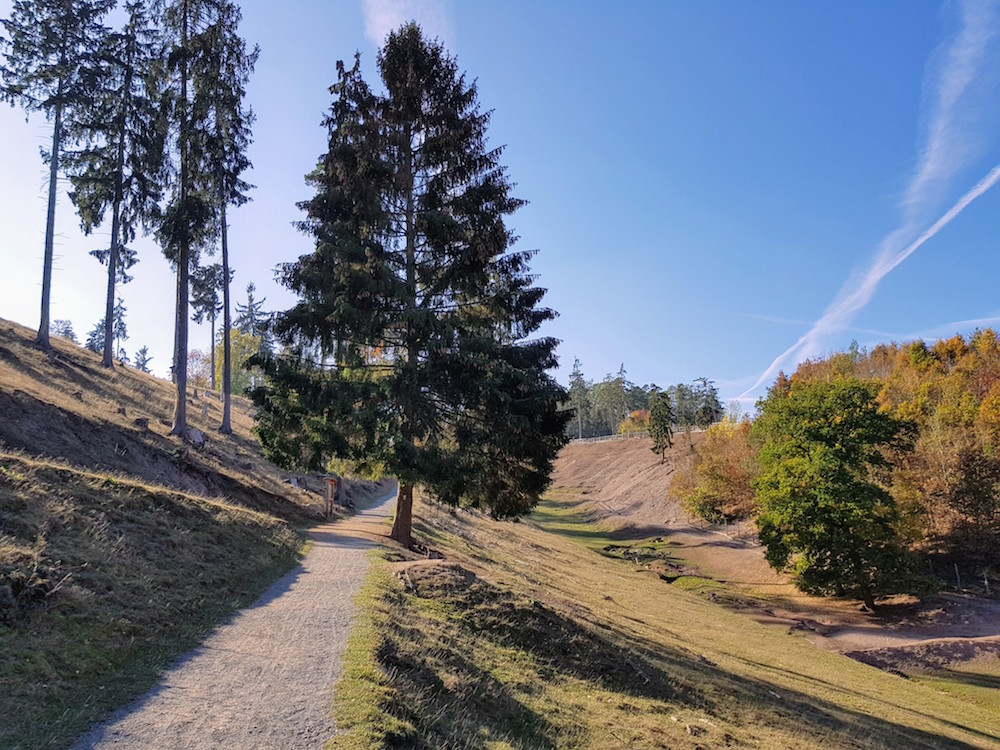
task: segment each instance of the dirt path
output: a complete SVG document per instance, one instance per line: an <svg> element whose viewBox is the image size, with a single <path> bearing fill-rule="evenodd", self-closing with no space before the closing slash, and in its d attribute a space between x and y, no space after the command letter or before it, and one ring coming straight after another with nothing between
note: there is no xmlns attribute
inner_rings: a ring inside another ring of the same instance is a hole
<svg viewBox="0 0 1000 750"><path fill-rule="evenodd" d="M184 748L188 750L318 748L335 733L330 709L354 610L353 601L368 570L367 552L386 531L383 525L392 508L395 489L351 518L314 528L309 535L314 544L300 566L275 582L257 603L241 612L210 636L204 644L174 665L153 690L105 724L90 731L74 745L74 750L97 748Z"/></svg>

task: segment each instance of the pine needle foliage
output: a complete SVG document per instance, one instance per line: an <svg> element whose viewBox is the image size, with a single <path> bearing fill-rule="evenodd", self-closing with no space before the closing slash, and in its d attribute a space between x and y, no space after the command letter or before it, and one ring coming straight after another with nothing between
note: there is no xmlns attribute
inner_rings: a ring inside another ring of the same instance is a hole
<svg viewBox="0 0 1000 750"><path fill-rule="evenodd" d="M280 280L301 297L297 306L277 316L275 330L283 345L300 356L261 357L271 385L257 391L258 431L267 453L280 463L316 468L337 457L359 471L395 475L402 483L393 537L409 545L412 486L419 483L443 503L484 508L497 518L517 517L532 508L545 488L571 412L558 410L567 394L546 371L556 365L554 338L532 337L556 313L539 305L546 291L535 286L528 264L534 252L514 249L515 238L505 222L521 205L500 161L502 149L486 145L490 114L479 109L477 90L438 42L426 40L417 24L407 24L389 35L377 61L385 94L376 94L361 76L359 56L350 68L339 62L332 107L325 121L330 145L307 180L317 193L299 206L307 213L299 227L316 240L316 251L280 269ZM319 350L321 362L305 358L304 351Z"/></svg>

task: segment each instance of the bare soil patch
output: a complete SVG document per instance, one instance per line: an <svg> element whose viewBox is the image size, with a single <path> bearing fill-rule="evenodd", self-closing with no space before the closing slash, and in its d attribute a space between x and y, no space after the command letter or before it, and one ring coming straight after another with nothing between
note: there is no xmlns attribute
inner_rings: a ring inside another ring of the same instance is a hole
<svg viewBox="0 0 1000 750"><path fill-rule="evenodd" d="M858 602L807 596L798 591L787 578L770 568L750 526L722 527L695 520L667 496L674 471L692 449L684 435L680 435L661 463L649 439L570 444L560 453L553 477L553 492L578 506L587 519L613 530L613 537L626 541L662 536L672 554L684 562L686 570L726 584L727 593L710 595L721 604L738 609L759 622L795 629L821 649L842 652L866 662L863 653L874 650L869 662L898 669L914 667L921 644L941 643L928 651L939 662L946 657L961 661L994 648L1000 641L1000 602L951 591L921 601L909 596L884 599L877 614L860 612ZM900 666L892 667L892 655L898 651ZM702 435L693 432L692 444L696 446ZM965 640L975 640L975 644L961 645Z"/></svg>

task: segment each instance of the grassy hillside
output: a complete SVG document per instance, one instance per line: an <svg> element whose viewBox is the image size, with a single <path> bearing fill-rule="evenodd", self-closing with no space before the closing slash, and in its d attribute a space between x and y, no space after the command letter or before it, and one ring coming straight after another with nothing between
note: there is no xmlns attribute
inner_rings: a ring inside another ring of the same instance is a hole
<svg viewBox="0 0 1000 750"><path fill-rule="evenodd" d="M163 667L199 641L221 618L251 601L296 560L304 540L297 529L317 516L320 497L284 483L280 472L262 459L250 430L252 422L247 403L235 398L232 438L216 434L221 404L191 392L188 406L192 425L206 433L208 444L199 451L166 434L173 397L171 384L128 368L102 369L97 356L56 338L53 358L31 346L32 330L0 320L0 748L66 747L75 736L110 711L150 687Z"/></svg>
<svg viewBox="0 0 1000 750"><path fill-rule="evenodd" d="M971 673L965 691L944 690L930 681L909 680L814 647L800 635L755 621L716 602L712 583L680 576L672 586L640 564L599 554L608 544L621 544L623 529L610 532L585 521L580 492L565 490L552 494L527 523L500 524L475 514L454 514L422 504L418 509L423 537L445 560L404 559L400 552L377 564L361 599L365 619L352 640L346 677L338 690L338 717L351 731L332 742L334 747L501 748L931 748L1000 747L1000 716L981 694L993 676Z"/></svg>

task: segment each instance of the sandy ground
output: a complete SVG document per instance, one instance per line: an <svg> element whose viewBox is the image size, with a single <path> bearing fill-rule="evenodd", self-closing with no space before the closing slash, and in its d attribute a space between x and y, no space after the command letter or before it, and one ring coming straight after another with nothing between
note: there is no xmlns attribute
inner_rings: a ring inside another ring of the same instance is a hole
<svg viewBox="0 0 1000 750"><path fill-rule="evenodd" d="M388 532L383 524L393 508L395 488L370 502L369 506L343 521L315 527L309 534L313 544L300 566L279 580L258 601L215 632L200 647L181 659L148 694L78 740L73 750L117 748L208 750L227 748L270 750L319 748L336 733L330 710L354 611L353 601L368 570L367 550Z"/></svg>
<svg viewBox="0 0 1000 750"><path fill-rule="evenodd" d="M820 648L842 652L878 666L940 664L1000 653L1000 601L950 591L922 601L901 596L881 603L877 615L860 611L858 602L806 596L769 566L749 524L740 528L712 526L691 518L667 495L675 467L692 451L685 436L681 435L663 463L651 450L651 440L633 440L569 445L559 455L553 476L553 488L577 496L590 519L619 530L622 539L662 536L670 542L673 553L700 574L728 584L737 595L725 601L758 621L795 629ZM694 445L702 436L693 434Z"/></svg>

